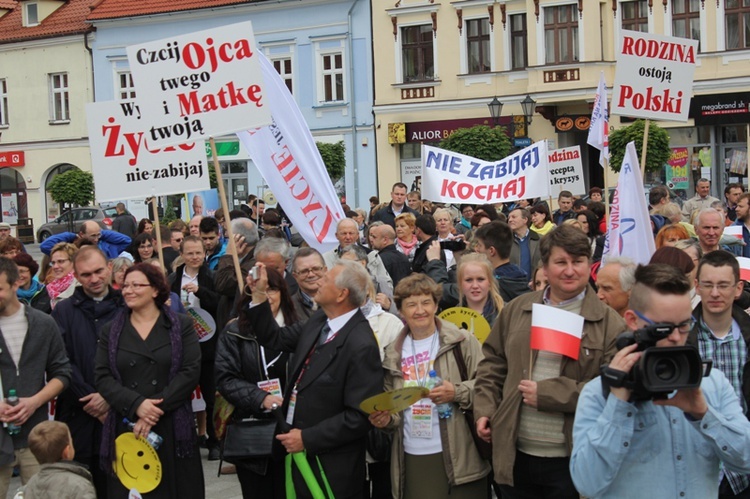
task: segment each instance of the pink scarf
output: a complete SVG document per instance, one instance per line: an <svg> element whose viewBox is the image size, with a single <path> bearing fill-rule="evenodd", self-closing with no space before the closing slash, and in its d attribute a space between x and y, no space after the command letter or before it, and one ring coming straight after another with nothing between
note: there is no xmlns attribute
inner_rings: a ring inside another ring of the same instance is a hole
<svg viewBox="0 0 750 499"><path fill-rule="evenodd" d="M54 300L70 286L74 279L74 274L75 273L71 272L64 276L49 283L46 287L48 293L51 299Z"/></svg>
<svg viewBox="0 0 750 499"><path fill-rule="evenodd" d="M403 254L407 255L407 256L414 252L418 241L416 235L412 235L413 239L410 243L406 243L397 237L396 242L397 246L401 248Z"/></svg>

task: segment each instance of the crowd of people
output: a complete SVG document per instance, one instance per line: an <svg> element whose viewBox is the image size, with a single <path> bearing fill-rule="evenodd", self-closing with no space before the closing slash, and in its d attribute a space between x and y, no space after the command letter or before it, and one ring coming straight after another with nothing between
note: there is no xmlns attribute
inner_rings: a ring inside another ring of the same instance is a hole
<svg viewBox="0 0 750 499"><path fill-rule="evenodd" d="M160 435L161 482L142 497L201 497L205 496L199 445L208 448L208 460L227 459L222 474L235 474L245 498L283 498L291 485L299 497L313 497L313 487L329 488L334 497L392 498L567 497L750 497L750 362L750 296L740 277L739 256L750 256L750 194L730 183L723 201L710 197L710 182L700 179L694 197L678 205L665 187L654 187L648 196L656 252L647 266L605 255L607 220L602 190L594 187L583 200L563 190L553 212L544 199L494 205L446 205L427 201L401 183L394 184L387 203L371 197L369 210L344 208L336 229L337 247L324 254L308 246L277 208L251 196L239 209L160 226L160 249L150 219L137 221L120 205L112 231L86 221L79 233L59 233L41 244L45 259L40 265L10 236L0 231L0 369L4 398L14 389L19 404L0 403L0 421L20 432L0 432L0 495L5 494L14 465L28 490L57 486L60 497L129 497L130 491L115 474L116 438L125 433ZM643 397L628 381L643 354L638 343L618 349L621 333L661 327L656 347L694 346L704 361L714 361L699 387L681 388L669 397ZM533 309L538 303L582 316L583 326L577 358L530 348ZM381 392L421 386L426 395L404 411L361 411L362 401ZM452 307L466 307L486 319L492 330L482 345L469 331L437 316ZM267 450L222 456L222 439L239 438L245 430ZM288 455L305 451L308 471L283 461ZM48 403L54 399L57 425L46 424ZM743 237L723 236L725 226L741 225ZM193 408L195 388L199 388L206 408ZM238 258L244 281L238 283L233 258ZM230 223L236 255L226 240Z"/></svg>

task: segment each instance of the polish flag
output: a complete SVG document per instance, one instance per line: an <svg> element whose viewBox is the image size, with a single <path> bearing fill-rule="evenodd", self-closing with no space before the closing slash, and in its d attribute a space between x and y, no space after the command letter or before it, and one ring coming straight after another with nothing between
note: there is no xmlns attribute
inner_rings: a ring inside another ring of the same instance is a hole
<svg viewBox="0 0 750 499"><path fill-rule="evenodd" d="M553 307L540 304L533 304L532 312L531 340L530 345L531 349L548 351L564 355L573 359L578 360L584 320L583 316Z"/></svg>
<svg viewBox="0 0 750 499"><path fill-rule="evenodd" d="M742 226L734 225L724 227L723 235L736 238L743 241L743 230Z"/></svg>
<svg viewBox="0 0 750 499"><path fill-rule="evenodd" d="M740 267L740 279L744 281L750 281L750 258L746 257L736 257Z"/></svg>

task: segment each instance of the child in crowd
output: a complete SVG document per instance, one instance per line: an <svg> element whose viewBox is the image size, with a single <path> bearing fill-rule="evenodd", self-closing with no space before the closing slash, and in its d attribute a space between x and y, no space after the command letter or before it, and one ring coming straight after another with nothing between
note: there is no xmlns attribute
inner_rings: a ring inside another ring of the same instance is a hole
<svg viewBox="0 0 750 499"><path fill-rule="evenodd" d="M15 498L32 499L96 499L96 494L92 481L92 476L84 467L72 461L75 455L71 434L66 424L56 421L44 421L33 428L28 437L28 445L31 451L41 466L39 472L31 478L22 491L17 494Z"/></svg>

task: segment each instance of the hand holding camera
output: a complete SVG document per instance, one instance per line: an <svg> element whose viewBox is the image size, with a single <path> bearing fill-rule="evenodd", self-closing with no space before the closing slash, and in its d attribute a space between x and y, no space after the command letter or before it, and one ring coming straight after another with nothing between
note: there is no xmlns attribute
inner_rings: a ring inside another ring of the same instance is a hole
<svg viewBox="0 0 750 499"><path fill-rule="evenodd" d="M254 267L249 270L246 282L247 287L250 288L252 296L252 303L257 304L267 300L266 292L268 288L268 279L265 265L261 263L257 263Z"/></svg>

